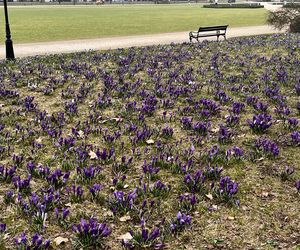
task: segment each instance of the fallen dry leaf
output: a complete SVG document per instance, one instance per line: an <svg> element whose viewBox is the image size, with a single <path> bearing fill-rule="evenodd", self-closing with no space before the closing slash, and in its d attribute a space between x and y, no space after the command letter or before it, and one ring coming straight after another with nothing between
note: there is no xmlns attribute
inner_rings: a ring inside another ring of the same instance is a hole
<svg viewBox="0 0 300 250"><path fill-rule="evenodd" d="M122 118L112 118L109 120L113 120L117 122L121 122L122 120Z"/></svg>
<svg viewBox="0 0 300 250"><path fill-rule="evenodd" d="M79 137L82 138L84 137L84 132L81 130L79 130L78 133Z"/></svg>
<svg viewBox="0 0 300 250"><path fill-rule="evenodd" d="M8 233L4 234L3 240L4 239L5 240L9 238L10 234Z"/></svg>
<svg viewBox="0 0 300 250"><path fill-rule="evenodd" d="M150 145L150 144L154 144L154 140L150 139L145 142Z"/></svg>
<svg viewBox="0 0 300 250"><path fill-rule="evenodd" d="M89 153L90 159L94 160L92 159L98 159L97 155L96 154L96 153L91 150Z"/></svg>
<svg viewBox="0 0 300 250"><path fill-rule="evenodd" d="M120 240L124 240L126 242L132 239L133 237L132 236L129 232L127 233L122 235L117 238Z"/></svg>
<svg viewBox="0 0 300 250"><path fill-rule="evenodd" d="M55 238L54 241L56 246L59 246L60 244L68 242L70 240L68 238L64 238L64 237L59 236Z"/></svg>
<svg viewBox="0 0 300 250"><path fill-rule="evenodd" d="M122 222L125 222L131 220L131 217L128 215L126 215L118 219Z"/></svg>
<svg viewBox="0 0 300 250"><path fill-rule="evenodd" d="M215 133L219 132L219 128L217 127L218 128L213 128L211 131Z"/></svg>
<svg viewBox="0 0 300 250"><path fill-rule="evenodd" d="M205 195L208 199L212 200L213 198L212 194L207 194Z"/></svg>
<svg viewBox="0 0 300 250"><path fill-rule="evenodd" d="M37 139L36 140L37 143L41 143L42 141L42 139L40 137Z"/></svg>

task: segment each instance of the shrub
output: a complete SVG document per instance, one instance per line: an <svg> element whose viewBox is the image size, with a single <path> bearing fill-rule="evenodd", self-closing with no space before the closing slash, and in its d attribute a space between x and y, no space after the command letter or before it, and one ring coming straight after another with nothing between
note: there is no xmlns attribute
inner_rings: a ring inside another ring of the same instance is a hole
<svg viewBox="0 0 300 250"><path fill-rule="evenodd" d="M287 26L289 26L289 32L295 33L299 33L300 31L300 6L298 5L289 5L289 7L287 8L282 8L274 12L269 12L268 15L267 19L267 23L274 26L275 28L280 30L286 27Z"/></svg>

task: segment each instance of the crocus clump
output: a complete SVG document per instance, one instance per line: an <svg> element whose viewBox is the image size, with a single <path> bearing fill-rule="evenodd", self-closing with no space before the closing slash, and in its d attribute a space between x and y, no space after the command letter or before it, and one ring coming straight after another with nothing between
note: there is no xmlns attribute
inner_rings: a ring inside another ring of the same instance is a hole
<svg viewBox="0 0 300 250"><path fill-rule="evenodd" d="M127 194L122 191L117 191L119 190L114 191L113 196L109 199L110 208L114 214L118 213L123 214L133 209L135 199L137 198L137 189L134 189L134 190L130 192Z"/></svg>
<svg viewBox="0 0 300 250"><path fill-rule="evenodd" d="M192 129L198 134L202 135L202 136L207 134L209 131L211 124L210 122L197 122L192 125Z"/></svg>
<svg viewBox="0 0 300 250"><path fill-rule="evenodd" d="M10 182L14 176L14 175L16 171L16 166L14 166L10 168L7 167L3 165L0 165L0 181L5 182L3 181L7 182Z"/></svg>
<svg viewBox="0 0 300 250"><path fill-rule="evenodd" d="M248 124L252 130L253 132L258 133L264 133L267 129L271 127L272 123L272 116L264 113L260 113L262 114L254 115L252 120L247 119Z"/></svg>
<svg viewBox="0 0 300 250"><path fill-rule="evenodd" d="M229 162L232 159L238 160L242 160L244 155L244 151L240 147L234 146L233 147L227 150L226 152L226 156Z"/></svg>
<svg viewBox="0 0 300 250"><path fill-rule="evenodd" d="M179 211L177 214L176 218L171 220L170 227L171 232L173 233L177 233L184 230L185 228L189 227L191 223L191 219L192 219L190 215L183 213Z"/></svg>
<svg viewBox="0 0 300 250"><path fill-rule="evenodd" d="M70 210L67 208L62 208L61 212L57 207L54 210L55 214L55 218L57 219L58 224L66 228L67 228L68 224L68 218L70 214Z"/></svg>
<svg viewBox="0 0 300 250"><path fill-rule="evenodd" d="M165 197L169 192L171 188L170 185L167 185L162 182L159 179L158 182L157 180L151 188L150 186L150 192L156 197Z"/></svg>
<svg viewBox="0 0 300 250"><path fill-rule="evenodd" d="M212 184L212 186L213 196L214 196L219 200L226 203L231 203L237 200L235 198L238 192L238 188L239 184L231 179L229 176L224 176L226 177L221 177L220 182L219 180L219 185L215 185L215 183Z"/></svg>
<svg viewBox="0 0 300 250"><path fill-rule="evenodd" d="M288 180L295 171L294 168L287 166L285 166L285 168L279 171L279 175L282 180L284 181Z"/></svg>
<svg viewBox="0 0 300 250"><path fill-rule="evenodd" d="M226 125L230 127L234 127L234 126L238 125L240 119L238 115L229 115L227 116L226 117Z"/></svg>
<svg viewBox="0 0 300 250"><path fill-rule="evenodd" d="M46 206L41 204L37 205L36 211L33 212L32 221L32 226L34 230L38 232L46 230L45 229L46 221L48 217L48 214L46 210Z"/></svg>
<svg viewBox="0 0 300 250"><path fill-rule="evenodd" d="M220 143L224 143L231 142L233 135L232 131L230 129L223 125L220 125L219 130L218 140Z"/></svg>
<svg viewBox="0 0 300 250"><path fill-rule="evenodd" d="M60 170L61 169L57 169L55 170L46 177L48 178L46 178L49 184L54 186L55 188L59 188L65 185L65 183L66 185L68 178L69 180L70 172L65 172L65 173Z"/></svg>
<svg viewBox="0 0 300 250"><path fill-rule="evenodd" d="M163 128L162 129L162 136L166 138L170 138L172 137L174 132L173 128L169 127L165 127Z"/></svg>
<svg viewBox="0 0 300 250"><path fill-rule="evenodd" d="M287 123L287 125L288 129L293 130L295 130L297 127L299 122L297 118L288 118Z"/></svg>
<svg viewBox="0 0 300 250"><path fill-rule="evenodd" d="M155 178L155 177L158 173L160 170L160 168L159 167L155 167L152 163L148 164L145 162L147 161L145 161L142 167L143 171L143 172L147 178L151 179Z"/></svg>
<svg viewBox="0 0 300 250"><path fill-rule="evenodd" d="M81 218L80 223L76 224L75 223L72 227L76 237L76 243L75 245L80 248L81 247L85 248L92 247L102 247L104 244L104 239L110 235L111 234L111 230L107 225L106 223L99 223L96 219L92 218L88 220Z"/></svg>
<svg viewBox="0 0 300 250"><path fill-rule="evenodd" d="M82 168L78 167L77 170L77 174L80 180L84 183L89 183L94 179L98 177L101 171L101 169L100 167L91 165L92 166Z"/></svg>
<svg viewBox="0 0 300 250"><path fill-rule="evenodd" d="M139 249L143 248L150 249L162 249L164 245L161 238L161 232L159 228L157 227L153 228L152 230L145 227L144 223L142 223L141 230L135 230L137 231L130 230L129 232L131 236L131 239L126 240L122 240L122 244L125 248L132 249Z"/></svg>
<svg viewBox="0 0 300 250"><path fill-rule="evenodd" d="M206 178L202 171L200 170L199 170L194 174L189 174L185 175L184 180L185 185L188 190L189 191L194 193L195 192L202 192L204 189L205 188L204 183Z"/></svg>
<svg viewBox="0 0 300 250"><path fill-rule="evenodd" d="M16 249L20 250L29 249L34 249L41 250L48 249L50 246L50 240L44 240L44 239L41 235L37 234L37 233L32 236L31 241L29 241L25 233L23 231L20 236L15 238L15 241Z"/></svg>
<svg viewBox="0 0 300 250"><path fill-rule="evenodd" d="M193 210L194 210L195 206L197 202L197 198L196 198L195 194L192 194L186 193L181 195L180 194L179 201L179 205L180 211L184 211L189 212Z"/></svg>
<svg viewBox="0 0 300 250"><path fill-rule="evenodd" d="M205 167L204 174L205 177L210 180L216 180L220 178L221 176L222 171L223 173L223 168L218 166L219 165L211 166L209 165Z"/></svg>
<svg viewBox="0 0 300 250"><path fill-rule="evenodd" d="M102 197L100 193L100 192L103 188L103 186L99 184L95 183L97 184L93 184L92 186L88 186L89 191L92 197L92 200L99 201L103 198Z"/></svg>
<svg viewBox="0 0 300 250"><path fill-rule="evenodd" d="M299 146L300 144L300 132L296 131L295 131L290 134L292 145Z"/></svg>
<svg viewBox="0 0 300 250"><path fill-rule="evenodd" d="M19 192L28 193L30 192L30 185L31 175L28 175L28 177L23 179L22 180L20 176L14 176L12 180L15 187Z"/></svg>
<svg viewBox="0 0 300 250"><path fill-rule="evenodd" d="M273 157L272 158L279 156L279 148L277 144L273 141L270 140L266 138L260 138L258 139L257 139L254 145L254 151L255 149L254 155L261 156Z"/></svg>

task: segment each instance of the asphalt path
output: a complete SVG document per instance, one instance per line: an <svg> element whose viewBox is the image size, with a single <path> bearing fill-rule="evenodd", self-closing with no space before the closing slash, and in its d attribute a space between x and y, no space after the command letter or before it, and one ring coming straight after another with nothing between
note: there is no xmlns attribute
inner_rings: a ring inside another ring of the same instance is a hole
<svg viewBox="0 0 300 250"><path fill-rule="evenodd" d="M102 50L132 47L176 43L189 42L189 30L184 32L180 32L156 34L147 35L129 36L116 37L93 39L72 40L62 41L56 41L37 43L14 44L15 57L22 57L40 55L77 52L92 50ZM265 25L263 26L258 26L238 27L228 28L227 33L227 38L255 35L278 33L281 32L270 26ZM1 59L5 58L5 45L0 45L0 57ZM216 37L204 38L205 40L216 40Z"/></svg>

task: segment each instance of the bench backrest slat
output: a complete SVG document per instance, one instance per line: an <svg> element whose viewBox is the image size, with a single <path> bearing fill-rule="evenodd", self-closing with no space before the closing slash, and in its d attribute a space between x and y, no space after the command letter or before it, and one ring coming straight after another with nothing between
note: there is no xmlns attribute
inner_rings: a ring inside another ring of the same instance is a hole
<svg viewBox="0 0 300 250"><path fill-rule="evenodd" d="M200 27L198 31L198 32L211 31L223 30L225 31L227 29L228 25L224 26L218 26L204 27Z"/></svg>

